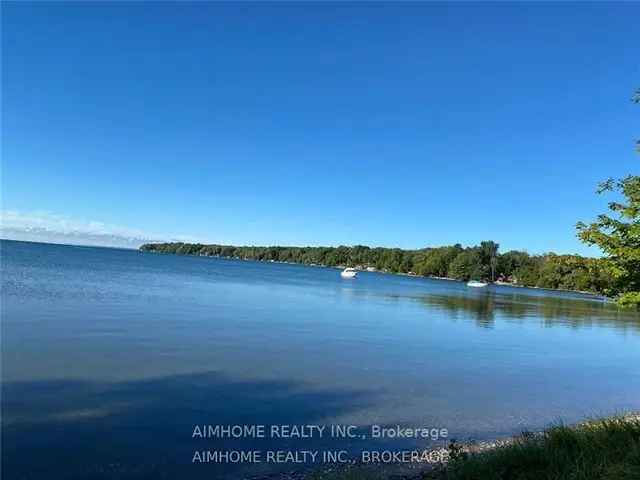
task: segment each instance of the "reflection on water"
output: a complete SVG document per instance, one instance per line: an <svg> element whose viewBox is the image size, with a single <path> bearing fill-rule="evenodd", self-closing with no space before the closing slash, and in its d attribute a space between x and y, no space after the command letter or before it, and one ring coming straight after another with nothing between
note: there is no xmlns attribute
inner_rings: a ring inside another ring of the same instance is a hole
<svg viewBox="0 0 640 480"><path fill-rule="evenodd" d="M346 285L341 293L354 298L369 299L382 298L393 302L414 301L424 306L428 312L437 311L447 312L449 319L467 321L473 320L478 327L487 328L494 326L496 320L512 321L539 321L544 325L550 326L559 325L573 327L590 327L599 326L623 332L631 331L636 332L640 331L640 315L636 311L619 309L610 301L602 297L578 293L516 287L501 285L493 285L481 290L467 288L463 282L445 281L417 278L411 278L400 288L393 284L386 290L357 288L361 286Z"/></svg>
<svg viewBox="0 0 640 480"><path fill-rule="evenodd" d="M219 443L191 439L194 424L268 424L272 423L373 425L378 424L447 428L457 438L487 438L541 428L553 420L577 421L587 415L604 415L626 409L640 409L640 381L639 314L621 311L601 300L574 294L495 286L480 291L467 288L463 283L362 272L355 281L342 280L337 269L192 257L144 254L134 251L35 244L2 241L2 470L3 478L230 478L272 470L292 470L293 465L191 465L193 450L221 448ZM223 448L345 448L351 450L383 448L388 444L375 441L245 441L224 442ZM401 446L416 446L414 439Z"/></svg>
<svg viewBox="0 0 640 480"><path fill-rule="evenodd" d="M474 319L479 327L492 327L497 319L505 319L509 321L533 318L540 319L548 326L561 325L575 327L591 327L596 325L626 331L640 332L640 316L633 312L623 311L603 300L592 300L544 296L533 297L515 293L509 294L492 290L500 287L491 286L489 291L474 295L445 295L429 294L416 298L429 308L439 308L448 312L455 318ZM515 291L515 287L502 287L503 290L510 289Z"/></svg>

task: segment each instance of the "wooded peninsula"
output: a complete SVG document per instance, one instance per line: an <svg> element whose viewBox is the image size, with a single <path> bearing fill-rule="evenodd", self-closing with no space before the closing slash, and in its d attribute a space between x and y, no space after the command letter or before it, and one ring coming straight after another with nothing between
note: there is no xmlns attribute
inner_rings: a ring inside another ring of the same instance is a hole
<svg viewBox="0 0 640 480"><path fill-rule="evenodd" d="M498 280L524 286L592 292L605 295L614 282L602 259L584 257L576 255L559 255L552 253L541 255L531 255L523 251L510 251L500 254L497 242L483 241L480 245L464 248L459 244L448 246L410 250L365 246L313 247L208 245L176 242L170 243L153 243L142 245L141 250L150 252L230 258L234 259L296 263L315 266L368 268L385 272L411 274L430 277L450 278L457 280Z"/></svg>
<svg viewBox="0 0 640 480"><path fill-rule="evenodd" d="M598 193L616 192L623 201L609 202L608 206L613 215L601 214L589 225L579 221L576 225L578 238L586 244L598 246L605 255L601 258L590 258L577 255L560 255L553 253L531 255L523 251L510 251L499 253L499 244L493 241L483 241L478 245L466 248L459 244L448 246L410 250L395 248L373 248L361 245L332 247L267 247L193 244L187 243L154 243L141 245L141 251L232 258L236 259L295 263L333 267L339 266L459 280L496 280L522 286L590 292L614 298L620 306L640 308L640 176L630 175L621 179L610 179L600 184ZM640 90L637 98L640 104Z"/></svg>

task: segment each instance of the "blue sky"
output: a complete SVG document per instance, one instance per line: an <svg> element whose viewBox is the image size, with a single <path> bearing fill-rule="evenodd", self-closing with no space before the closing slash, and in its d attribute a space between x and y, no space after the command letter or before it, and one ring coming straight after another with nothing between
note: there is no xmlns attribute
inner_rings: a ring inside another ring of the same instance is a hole
<svg viewBox="0 0 640 480"><path fill-rule="evenodd" d="M640 4L515 4L310 4L47 3L2 4L3 95L2 201L12 231L40 228L59 234L83 231L148 238L187 238L220 243L310 245L365 244L409 248L494 239L505 249L596 254L575 240L575 221L588 220L604 210L607 199L593 194L598 181L640 172L640 157L634 151L634 140L640 136L640 108L629 100L640 83L638 20Z"/></svg>

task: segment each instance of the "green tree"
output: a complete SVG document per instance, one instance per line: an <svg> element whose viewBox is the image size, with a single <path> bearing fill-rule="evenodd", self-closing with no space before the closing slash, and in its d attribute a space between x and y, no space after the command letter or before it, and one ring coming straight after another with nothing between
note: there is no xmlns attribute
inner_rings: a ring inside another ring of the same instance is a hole
<svg viewBox="0 0 640 480"><path fill-rule="evenodd" d="M621 305L640 307L640 176L631 176L618 180L610 179L600 185L597 193L610 192L619 192L624 199L619 202L613 201L609 203L609 208L613 214L609 215L605 214L599 215L596 221L588 225L581 222L577 223L578 236L584 242L590 245L597 245L605 254L609 271L614 280L612 286L607 293L618 296L618 300Z"/></svg>
<svg viewBox="0 0 640 480"><path fill-rule="evenodd" d="M462 247L458 244L451 246L427 249L422 252L420 257L417 261L416 272L421 275L443 277L447 276L449 267L451 263L459 253L463 251Z"/></svg>
<svg viewBox="0 0 640 480"><path fill-rule="evenodd" d="M607 257L606 265L608 272L614 280L608 293L618 295L618 303L623 306L634 306L640 310L640 176L631 175L619 180L610 179L599 185L598 193L609 192L619 192L624 199L620 202L613 201L609 203L609 209L613 212L613 216L605 214L599 215L596 221L588 225L581 222L577 224L579 238L588 245L598 245ZM637 89L632 99L634 103L640 104L640 89ZM640 139L636 143L636 148L640 153Z"/></svg>
<svg viewBox="0 0 640 480"><path fill-rule="evenodd" d="M482 262L482 256L479 248L467 248L456 256L449 266L448 276L452 278L460 280L481 279L485 277L486 271L483 267Z"/></svg>
<svg viewBox="0 0 640 480"><path fill-rule="evenodd" d="M527 252L511 250L501 255L498 258L497 273L501 276L513 280L513 276L518 269L533 262L530 256Z"/></svg>
<svg viewBox="0 0 640 480"><path fill-rule="evenodd" d="M480 251L481 259L482 263L490 273L490 277L491 281L495 281L495 273L497 268L498 258L498 254L499 244L495 242L491 241L482 241L480 245Z"/></svg>

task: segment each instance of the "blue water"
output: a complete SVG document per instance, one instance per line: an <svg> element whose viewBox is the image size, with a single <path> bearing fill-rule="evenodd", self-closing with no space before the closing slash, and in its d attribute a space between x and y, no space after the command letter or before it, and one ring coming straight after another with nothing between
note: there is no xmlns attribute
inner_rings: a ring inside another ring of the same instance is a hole
<svg viewBox="0 0 640 480"><path fill-rule="evenodd" d="M191 465L193 450L228 448L344 448L354 453L364 448L411 447L426 441L251 439L218 442L192 438L194 424L353 424L365 427L377 424L448 428L450 437L484 439L537 429L559 419L569 422L640 408L640 314L620 311L599 299L580 295L510 287L468 288L463 283L363 272L354 280L342 280L337 269L295 265L154 254L125 250L1 241L2 304L2 478L236 478L265 471L297 468L290 465Z"/></svg>

